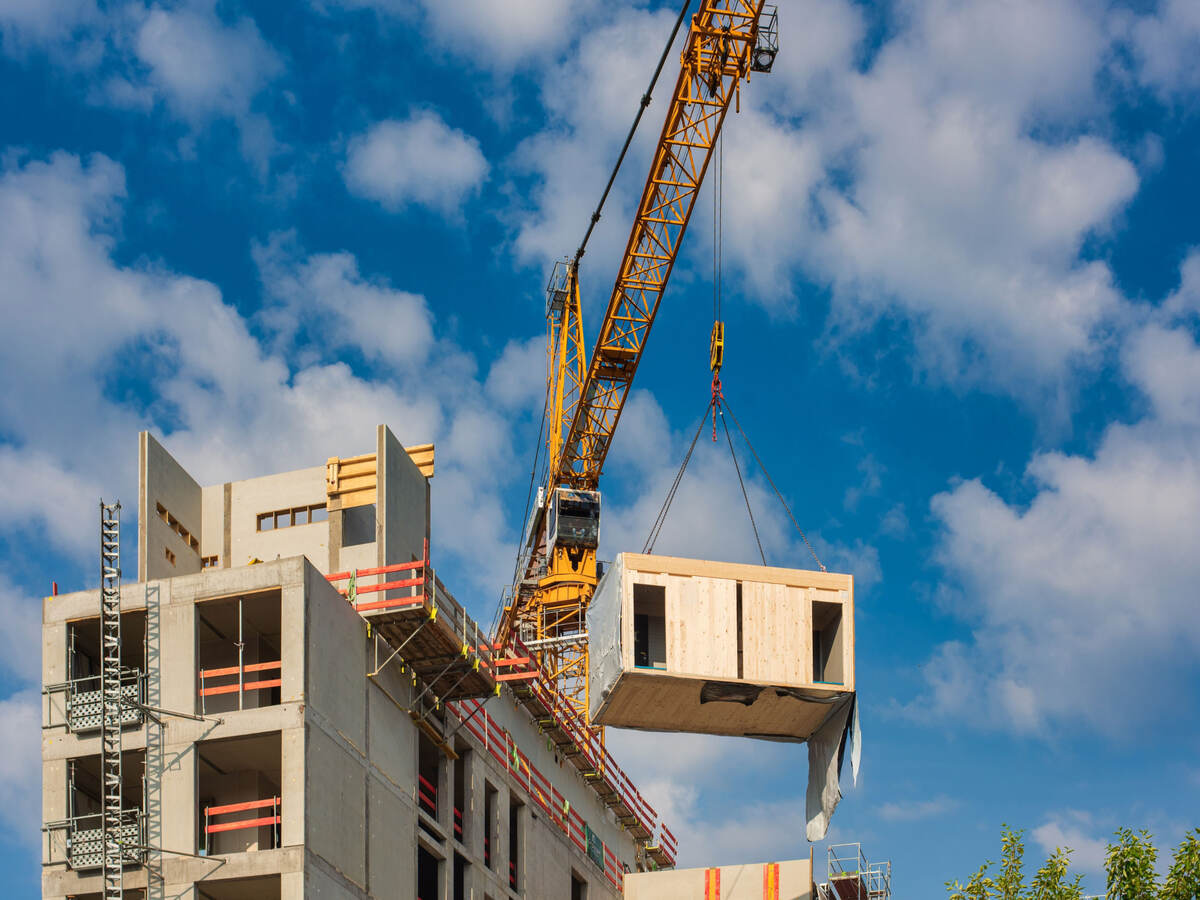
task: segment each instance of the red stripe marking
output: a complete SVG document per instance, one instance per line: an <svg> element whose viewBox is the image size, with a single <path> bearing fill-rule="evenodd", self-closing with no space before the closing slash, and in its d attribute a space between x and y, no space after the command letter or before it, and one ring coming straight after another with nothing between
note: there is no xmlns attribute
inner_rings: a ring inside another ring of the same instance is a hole
<svg viewBox="0 0 1200 900"><path fill-rule="evenodd" d="M276 797L262 800L244 802L220 806L212 806L204 808L206 815L214 816L270 807L276 805L280 802L280 798Z"/></svg>
<svg viewBox="0 0 1200 900"><path fill-rule="evenodd" d="M281 820L281 816L273 816L238 822L214 824L208 825L205 830L208 834L279 824Z"/></svg>

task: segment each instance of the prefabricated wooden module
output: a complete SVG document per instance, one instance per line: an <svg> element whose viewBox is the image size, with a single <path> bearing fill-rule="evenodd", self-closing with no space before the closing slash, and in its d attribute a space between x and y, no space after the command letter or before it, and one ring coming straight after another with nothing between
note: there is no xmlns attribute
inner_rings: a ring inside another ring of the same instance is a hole
<svg viewBox="0 0 1200 900"><path fill-rule="evenodd" d="M836 699L854 691L853 579L852 575L625 553L605 572L587 612L590 651L589 714L595 724L654 731L707 733L784 740L806 740L821 723Z"/></svg>

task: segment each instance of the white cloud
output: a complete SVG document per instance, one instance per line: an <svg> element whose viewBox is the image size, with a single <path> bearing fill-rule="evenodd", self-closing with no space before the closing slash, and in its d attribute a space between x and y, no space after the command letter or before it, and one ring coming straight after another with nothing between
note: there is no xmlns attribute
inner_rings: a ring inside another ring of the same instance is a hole
<svg viewBox="0 0 1200 900"><path fill-rule="evenodd" d="M0 0L0 34L3 38L6 50L13 51L12 43L28 45L47 42L67 37L79 26L92 23L98 20L100 15L94 0Z"/></svg>
<svg viewBox="0 0 1200 900"><path fill-rule="evenodd" d="M448 3L437 0L316 0L315 5L322 8L370 9L387 18L429 34L440 49L473 65L503 71L540 62L563 54L589 12L596 5L594 0L510 0L500 3L489 0L458 0Z"/></svg>
<svg viewBox="0 0 1200 900"><path fill-rule="evenodd" d="M799 13L781 10L781 50L772 74L754 77L742 92L742 112L726 122L725 203L725 266L748 300L784 314L794 308L797 274L831 287L832 305L823 346L832 349L886 321L915 341L914 367L956 384L983 384L1049 407L1062 416L1079 371L1093 371L1128 311L1107 265L1080 254L1086 239L1109 228L1139 187L1135 168L1086 124L1104 107L1095 84L1109 58L1113 29L1085 0L1026 0L1002 5L934 0L901 4L894 32L863 67L861 9L843 0L821 0ZM578 57L547 69L542 81L552 126L519 146L512 161L518 172L535 176L513 245L518 259L546 262L570 250L593 202L579 184L602 184L642 84L642 64L669 30L670 10L656 15L630 10L581 40ZM619 181L584 272L612 272L665 103L663 86ZM678 278L706 277L712 235L704 197L692 226ZM602 73L623 73L619 84Z"/></svg>
<svg viewBox="0 0 1200 900"><path fill-rule="evenodd" d="M134 46L137 57L149 70L149 80L180 117L193 122L213 115L242 116L249 111L251 100L283 67L278 54L265 42L253 21L244 17L228 25L218 19L211 7L205 9L202 4L199 8L183 7L171 10L158 7L151 8L137 29Z"/></svg>
<svg viewBox="0 0 1200 900"><path fill-rule="evenodd" d="M6 626L0 634L0 668L6 670L24 682L37 683L41 666L40 648L41 610L40 596L32 596L17 588L5 572L0 571L0 614ZM51 586L47 583L43 592L48 594Z"/></svg>
<svg viewBox="0 0 1200 900"><path fill-rule="evenodd" d="M928 800L905 803L887 802L878 807L878 815L885 821L899 822L916 821L945 815L957 809L961 805L956 799L943 795L939 795Z"/></svg>
<svg viewBox="0 0 1200 900"><path fill-rule="evenodd" d="M395 367L412 368L426 361L433 344L432 316L424 298L363 277L352 254L345 252L302 256L293 232L274 234L265 245L255 246L254 255L266 295L276 304L265 309L261 317L290 344L301 330L317 345L308 351L318 357L332 349L355 349L371 362L383 362Z"/></svg>
<svg viewBox="0 0 1200 900"><path fill-rule="evenodd" d="M1130 39L1138 65L1137 74L1141 81L1168 98L1185 98L1200 85L1200 75L1194 62L1200 54L1200 8L1191 0L1162 0L1155 12L1137 19L1132 23Z"/></svg>
<svg viewBox="0 0 1200 900"><path fill-rule="evenodd" d="M438 339L425 299L362 275L349 254L307 254L284 238L261 250L266 296L277 298L276 319L263 318L274 342L264 345L213 285L146 263L123 267L112 258L124 191L122 168L100 155L86 162L61 153L50 159L11 166L0 178L0 308L9 324L9 363L17 371L42 373L26 390L0 395L0 426L9 441L1 450L7 533L30 527L50 491L64 506L40 523L51 543L77 558L92 544L93 501L98 494L132 497L136 490L134 437L138 428L154 428L197 479L206 483L302 466L369 447L375 423L386 422L408 444L435 440L439 449L433 537L442 566L455 557L468 561L459 590L491 599L510 569L515 536L509 533L500 494L515 473L512 430L523 418L497 411L472 358L451 342ZM319 356L302 355L296 335L305 327L322 327ZM362 372L358 362L389 367L393 377L375 382ZM131 402L113 388L132 375L142 387ZM354 358L356 368L335 359Z"/></svg>
<svg viewBox="0 0 1200 900"><path fill-rule="evenodd" d="M37 776L40 765L41 714L38 694L34 689L17 693L0 700L0 824L18 843L32 852L37 846L39 836L35 825L41 818L40 780Z"/></svg>
<svg viewBox="0 0 1200 900"><path fill-rule="evenodd" d="M418 205L450 217L459 217L467 200L477 193L488 174L489 166L476 138L448 125L436 112L418 111L405 120L388 120L374 124L366 132L351 139L343 172L348 189L356 195L377 201L390 210L398 210L410 205Z"/></svg>
<svg viewBox="0 0 1200 900"><path fill-rule="evenodd" d="M1189 329L1148 324L1129 335L1121 356L1124 374L1147 398L1150 412L1136 424L1110 424L1092 456L1047 452L1033 456L1026 473L1037 492L1026 505L1007 502L977 480L966 481L933 498L931 509L943 528L937 556L952 579L943 601L972 626L971 640L942 644L926 667L930 699L936 711L1036 734L1072 726L1118 736L1193 705L1200 645L1200 620L1194 613L1195 586L1200 580L1200 561L1193 550L1200 540L1200 399L1195 386L1200 375L1200 351Z"/></svg>
<svg viewBox="0 0 1200 900"><path fill-rule="evenodd" d="M1059 849L1068 849L1072 851L1070 858L1072 869L1088 875L1103 877L1107 844L1105 840L1093 837L1095 826L1091 816L1081 811L1064 811L1050 816L1044 823L1033 829L1031 837L1047 857Z"/></svg>
<svg viewBox="0 0 1200 900"><path fill-rule="evenodd" d="M160 103L190 128L178 145L182 156L190 155L196 136L215 119L228 119L237 125L243 154L265 176L271 158L280 151L269 120L254 108L256 99L286 69L282 58L263 38L253 20L246 16L228 20L218 15L214 0L192 0L165 6L134 3L108 6L101 12L93 2L0 0L0 29L8 53L19 53L29 45L47 49L53 61L86 77L88 102L148 112Z"/></svg>
<svg viewBox="0 0 1200 900"><path fill-rule="evenodd" d="M539 334L522 341L509 341L489 371L486 383L487 393L508 409L520 410L541 409L545 395L547 380L547 355L545 335Z"/></svg>

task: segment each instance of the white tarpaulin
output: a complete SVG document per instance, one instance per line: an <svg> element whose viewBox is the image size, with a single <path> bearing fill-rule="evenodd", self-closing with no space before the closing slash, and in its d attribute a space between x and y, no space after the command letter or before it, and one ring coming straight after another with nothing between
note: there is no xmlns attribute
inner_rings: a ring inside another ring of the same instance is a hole
<svg viewBox="0 0 1200 900"><path fill-rule="evenodd" d="M861 733L856 698L853 694L829 712L824 722L808 740L809 772L806 796L807 840L815 843L825 838L832 815L842 796L839 783L842 764L847 741L850 745L852 777L856 785L861 753Z"/></svg>

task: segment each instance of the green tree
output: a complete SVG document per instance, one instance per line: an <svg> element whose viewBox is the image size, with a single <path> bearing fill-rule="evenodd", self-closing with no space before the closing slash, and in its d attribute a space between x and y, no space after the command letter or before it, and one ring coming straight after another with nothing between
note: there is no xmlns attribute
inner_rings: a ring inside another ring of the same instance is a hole
<svg viewBox="0 0 1200 900"><path fill-rule="evenodd" d="M1083 875L1076 874L1072 879L1068 876L1070 849L1057 848L1037 872L1031 882L1029 896L1030 900L1081 900L1082 896L1081 880Z"/></svg>
<svg viewBox="0 0 1200 900"><path fill-rule="evenodd" d="M1152 843L1151 835L1144 830L1136 833L1127 828L1119 828L1115 833L1116 841L1109 844L1106 855L1107 885L1107 897L1111 900L1155 900L1158 896L1155 868L1157 852Z"/></svg>
<svg viewBox="0 0 1200 900"><path fill-rule="evenodd" d="M1200 827L1187 834L1175 853L1171 867L1159 895L1160 900L1200 900Z"/></svg>
<svg viewBox="0 0 1200 900"><path fill-rule="evenodd" d="M1001 872L998 884L1000 900L1024 900L1024 886L1023 863L1025 847L1023 840L1024 830L1013 830L1006 823L1002 828L1002 849Z"/></svg>
<svg viewBox="0 0 1200 900"><path fill-rule="evenodd" d="M960 884L957 880L945 883L950 895L950 900L995 900L1000 896L995 880L987 873L992 864L991 860L986 862L970 877L965 885Z"/></svg>

